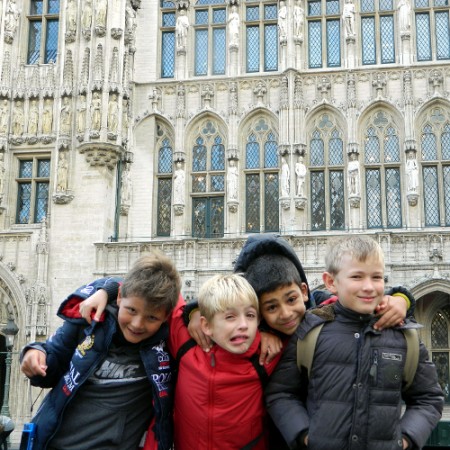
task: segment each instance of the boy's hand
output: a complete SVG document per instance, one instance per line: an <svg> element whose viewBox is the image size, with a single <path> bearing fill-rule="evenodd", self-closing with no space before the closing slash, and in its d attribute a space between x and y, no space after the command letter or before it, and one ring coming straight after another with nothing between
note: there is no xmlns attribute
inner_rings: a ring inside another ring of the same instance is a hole
<svg viewBox="0 0 450 450"><path fill-rule="evenodd" d="M262 365L270 363L282 350L282 342L280 338L275 335L271 333L264 332L260 332L261 338L261 350L259 362L261 366Z"/></svg>
<svg viewBox="0 0 450 450"><path fill-rule="evenodd" d="M100 289L87 299L81 302L79 306L80 315L90 324L92 321L91 315L94 310L95 312L94 320L99 321L101 316L105 309L107 304L108 296L106 290Z"/></svg>
<svg viewBox="0 0 450 450"><path fill-rule="evenodd" d="M385 295L382 302L377 306L376 313L381 317L374 325L374 329L382 331L381 330L385 328L390 328L402 324L406 316L407 310L407 304L404 298L400 296L392 297L394 296L387 296Z"/></svg>
<svg viewBox="0 0 450 450"><path fill-rule="evenodd" d="M40 376L46 377L46 371L47 367L46 362L46 355L43 351L36 349L29 349L25 354L22 361L21 366L21 370L27 377Z"/></svg>
<svg viewBox="0 0 450 450"><path fill-rule="evenodd" d="M199 310L194 310L190 315L189 323L188 327L188 331L190 335L196 342L205 352L209 352L212 347L213 343L210 337L203 333L200 323L200 319L201 315Z"/></svg>

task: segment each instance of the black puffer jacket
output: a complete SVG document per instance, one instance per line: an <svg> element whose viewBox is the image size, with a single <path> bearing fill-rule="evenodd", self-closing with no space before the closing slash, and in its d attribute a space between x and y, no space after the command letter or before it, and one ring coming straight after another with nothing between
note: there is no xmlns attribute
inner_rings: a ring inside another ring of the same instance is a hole
<svg viewBox="0 0 450 450"><path fill-rule="evenodd" d="M406 435L412 443L411 449L420 449L441 417L444 400L434 365L428 361L428 352L424 345L420 345L419 363L413 383L407 391L402 392L402 380L407 344L399 327L378 332L371 327L373 316L363 316L345 308L338 302L325 308L330 314L328 320L309 311L292 338L269 382L266 393L268 411L292 449L301 448L296 440L302 433L308 433L309 448L315 450L385 450L402 449L402 435ZM313 327L325 322L318 338L309 383L305 371L299 372L296 361L297 339L302 339ZM402 398L406 405L405 413L400 420ZM404 327L419 327L414 322L408 322Z"/></svg>

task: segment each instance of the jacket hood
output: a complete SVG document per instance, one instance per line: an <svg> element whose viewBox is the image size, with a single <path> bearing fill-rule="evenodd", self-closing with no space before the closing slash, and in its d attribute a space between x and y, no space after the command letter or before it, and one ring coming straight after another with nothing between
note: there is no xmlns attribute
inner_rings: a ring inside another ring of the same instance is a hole
<svg viewBox="0 0 450 450"><path fill-rule="evenodd" d="M290 259L297 269L300 275L300 279L308 286L308 300L305 305L307 309L313 306L307 279L301 263L297 255L288 242L278 235L270 234L257 234L249 237L245 243L236 261L234 268L234 272L237 273L241 272L244 273L254 260L260 256L267 254L279 254Z"/></svg>

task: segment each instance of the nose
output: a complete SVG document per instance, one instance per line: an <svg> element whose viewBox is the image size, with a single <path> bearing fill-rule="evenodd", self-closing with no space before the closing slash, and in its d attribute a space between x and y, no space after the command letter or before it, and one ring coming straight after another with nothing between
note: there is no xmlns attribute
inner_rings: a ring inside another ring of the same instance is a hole
<svg viewBox="0 0 450 450"><path fill-rule="evenodd" d="M374 285L372 279L369 277L367 277L364 279L363 288L365 291L371 291L374 289Z"/></svg>
<svg viewBox="0 0 450 450"><path fill-rule="evenodd" d="M290 310L286 305L282 305L280 308L280 318L283 319L289 318L290 314Z"/></svg>
<svg viewBox="0 0 450 450"><path fill-rule="evenodd" d="M248 321L246 316L242 315L239 320L238 327L239 329L244 330L248 328Z"/></svg>
<svg viewBox="0 0 450 450"><path fill-rule="evenodd" d="M134 317L131 323L133 328L136 330L139 330L143 328L144 322L143 318L140 316L138 315Z"/></svg>

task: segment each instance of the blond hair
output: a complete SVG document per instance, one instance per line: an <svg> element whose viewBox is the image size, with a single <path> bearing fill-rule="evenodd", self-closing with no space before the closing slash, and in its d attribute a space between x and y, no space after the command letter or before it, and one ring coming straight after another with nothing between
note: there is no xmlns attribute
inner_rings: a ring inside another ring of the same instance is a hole
<svg viewBox="0 0 450 450"><path fill-rule="evenodd" d="M246 280L239 274L233 274L229 275L215 275L204 283L200 289L199 294L198 302L201 315L205 317L208 321L212 320L215 314L219 312L223 312L227 309L243 302L248 304L256 309L259 315L259 305L257 296L254 290L247 280Z"/></svg>
<svg viewBox="0 0 450 450"><path fill-rule="evenodd" d="M345 237L331 240L325 257L325 271L331 274L336 275L342 268L342 260L345 255L349 255L354 259L360 262L365 262L368 258L373 258L379 262L384 266L384 253L377 241L367 236L355 235L350 235Z"/></svg>

